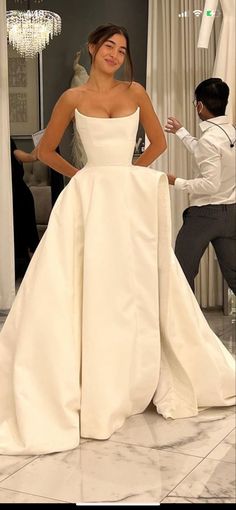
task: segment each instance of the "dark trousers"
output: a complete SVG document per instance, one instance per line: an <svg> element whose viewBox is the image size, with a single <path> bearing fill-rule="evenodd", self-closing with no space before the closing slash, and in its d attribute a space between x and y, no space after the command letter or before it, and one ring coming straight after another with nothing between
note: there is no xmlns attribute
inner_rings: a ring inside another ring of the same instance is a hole
<svg viewBox="0 0 236 510"><path fill-rule="evenodd" d="M228 205L210 205L198 207L194 206L187 208L183 214L183 224L177 236L175 248L175 253L192 290L194 291L194 279L198 273L199 269L200 260L209 244L211 242L213 246L223 275L228 285L236 295L236 204L230 204Z"/></svg>
<svg viewBox="0 0 236 510"><path fill-rule="evenodd" d="M51 192L52 206L54 205L60 193L64 188L64 182L63 175L58 172L53 170L54 169L50 169L50 176Z"/></svg>
<svg viewBox="0 0 236 510"><path fill-rule="evenodd" d="M23 277L24 274L30 261L29 251L34 252L38 245L39 239L36 222L34 201L32 193L29 188L23 180L19 178L13 182L13 208L14 230L15 269L15 274L16 278Z"/></svg>

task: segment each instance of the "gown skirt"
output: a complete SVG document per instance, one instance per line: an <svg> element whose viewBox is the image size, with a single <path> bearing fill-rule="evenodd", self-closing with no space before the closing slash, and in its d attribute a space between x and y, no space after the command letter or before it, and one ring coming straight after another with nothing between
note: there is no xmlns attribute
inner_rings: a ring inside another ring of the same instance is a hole
<svg viewBox="0 0 236 510"><path fill-rule="evenodd" d="M52 211L47 229L31 261L0 335L0 454L43 454L75 448L82 438L107 439L132 415L143 412L152 400L158 413L173 419L194 416L203 408L215 406L229 406L235 404L235 360L208 325L190 288L171 247L170 207L168 183L165 173L133 165L129 162L138 121L137 112L130 116L117 119L104 119L88 118L77 112L77 119L88 155L97 153L97 163L90 157L86 166L74 176L60 194ZM110 144L100 143L98 139L105 131ZM118 136L118 154L114 154L114 142ZM93 130L95 124L103 129ZM130 138L127 143L126 127Z"/></svg>

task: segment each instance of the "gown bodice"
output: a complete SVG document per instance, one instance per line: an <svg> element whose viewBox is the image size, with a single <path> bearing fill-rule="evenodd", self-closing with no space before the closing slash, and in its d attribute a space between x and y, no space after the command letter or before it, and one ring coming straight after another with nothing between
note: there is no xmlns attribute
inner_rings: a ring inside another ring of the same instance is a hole
<svg viewBox="0 0 236 510"><path fill-rule="evenodd" d="M135 112L127 116L111 118L90 117L80 113L76 108L75 115L76 127L78 131L86 153L88 166L108 166L112 165L123 166L127 166L131 165L136 141L136 137L139 121L139 106Z"/></svg>

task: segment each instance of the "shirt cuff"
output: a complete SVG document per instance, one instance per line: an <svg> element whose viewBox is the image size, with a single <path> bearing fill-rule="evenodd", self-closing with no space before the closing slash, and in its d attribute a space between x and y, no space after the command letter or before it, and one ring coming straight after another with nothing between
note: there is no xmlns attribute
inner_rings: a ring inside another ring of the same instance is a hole
<svg viewBox="0 0 236 510"><path fill-rule="evenodd" d="M189 133L184 127L182 127L176 131L176 134L179 138L181 141L185 136L189 135Z"/></svg>
<svg viewBox="0 0 236 510"><path fill-rule="evenodd" d="M174 187L177 189L181 190L185 190L186 189L187 181L187 180L180 178L176 178L175 181Z"/></svg>

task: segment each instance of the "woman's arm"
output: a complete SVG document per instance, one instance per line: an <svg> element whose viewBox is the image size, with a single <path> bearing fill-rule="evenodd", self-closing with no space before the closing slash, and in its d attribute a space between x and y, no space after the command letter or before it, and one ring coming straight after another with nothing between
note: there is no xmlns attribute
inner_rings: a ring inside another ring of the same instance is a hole
<svg viewBox="0 0 236 510"><path fill-rule="evenodd" d="M77 172L79 170L72 165L56 152L56 150L67 127L74 116L74 112L78 99L78 92L73 89L69 89L61 95L54 108L51 117L43 135L37 147L36 155L38 159L60 173L69 177L74 176Z"/></svg>
<svg viewBox="0 0 236 510"><path fill-rule="evenodd" d="M165 135L159 120L155 112L150 99L143 86L135 82L130 86L133 87L135 97L138 104L140 108L140 122L143 127L147 137L150 143L149 145L140 157L136 160L135 165L148 166L155 160L165 151L167 147Z"/></svg>

